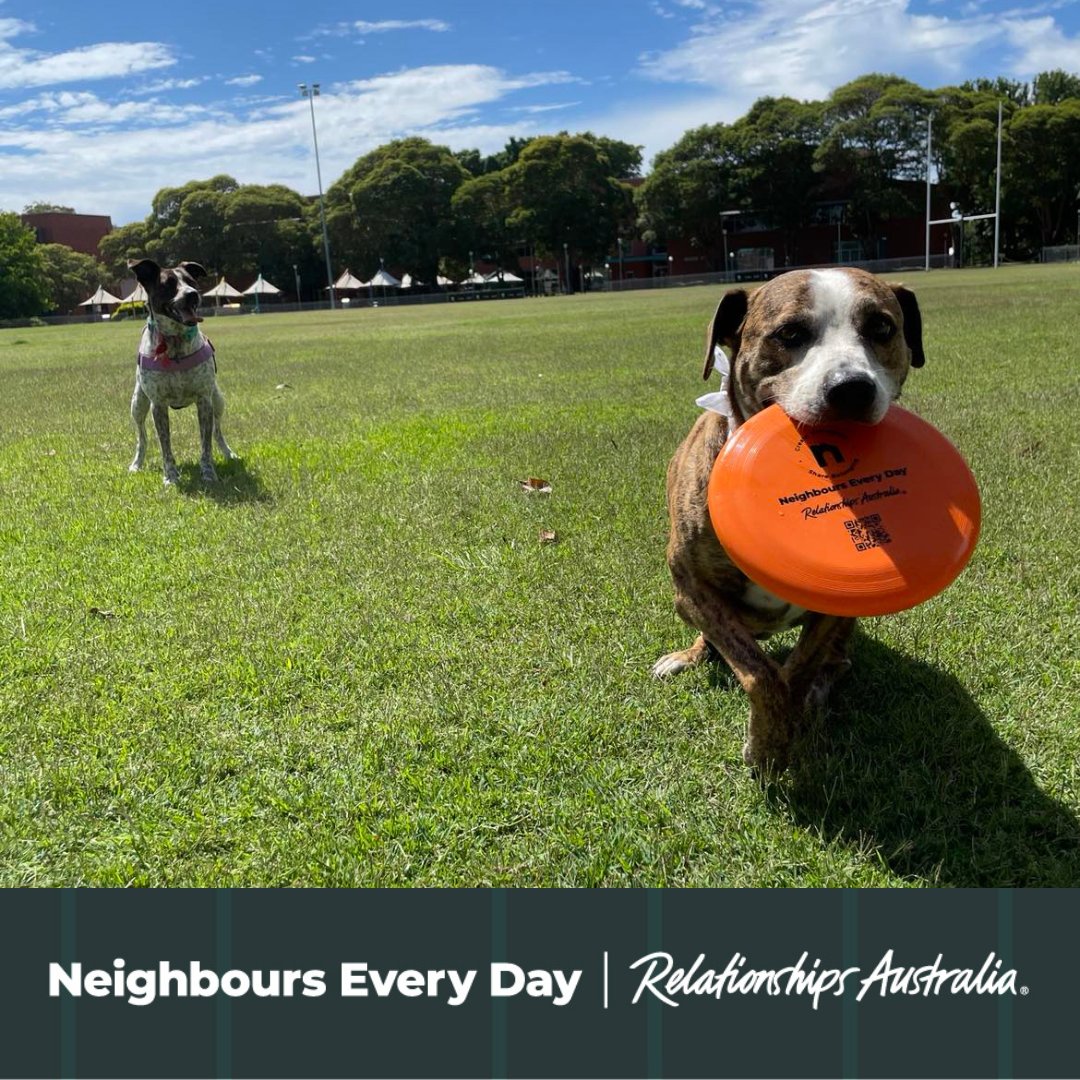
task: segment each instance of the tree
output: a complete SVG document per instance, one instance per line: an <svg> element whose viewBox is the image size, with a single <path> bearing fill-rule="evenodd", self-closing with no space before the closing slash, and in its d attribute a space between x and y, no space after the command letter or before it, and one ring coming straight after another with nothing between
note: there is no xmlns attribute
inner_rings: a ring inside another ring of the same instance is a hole
<svg viewBox="0 0 1080 1080"><path fill-rule="evenodd" d="M74 214L75 210L71 207L45 202L33 202L24 207L23 214L25 215L47 213L57 213Z"/></svg>
<svg viewBox="0 0 1080 1080"><path fill-rule="evenodd" d="M932 93L898 76L873 74L861 77L834 90L823 106L824 138L816 153L816 168L847 178L850 183L852 216L849 225L872 251L884 219L913 212L918 209L895 180L923 178L925 169L925 122L934 102Z"/></svg>
<svg viewBox="0 0 1080 1080"><path fill-rule="evenodd" d="M441 255L454 246L453 194L470 176L451 150L415 136L387 143L356 161L326 193L326 212L333 248L340 258L355 269L376 270L382 258L397 268L406 269L421 280L435 281Z"/></svg>
<svg viewBox="0 0 1080 1080"><path fill-rule="evenodd" d="M594 135L590 130L579 135L594 144L608 162L608 176L620 180L638 179L641 175L642 157L642 147L606 137Z"/></svg>
<svg viewBox="0 0 1080 1080"><path fill-rule="evenodd" d="M572 263L602 261L614 245L620 224L631 217L633 204L630 188L610 176L608 159L593 141L581 136L556 135L536 138L525 147L516 162L503 171L513 209L506 220L509 228L533 243L540 253L561 259L566 255Z"/></svg>
<svg viewBox="0 0 1080 1080"><path fill-rule="evenodd" d="M52 312L67 313L73 311L105 281L108 276L103 265L91 256L76 251L62 244L43 244L38 246L38 253L42 262L42 279L45 285L48 308Z"/></svg>
<svg viewBox="0 0 1080 1080"><path fill-rule="evenodd" d="M1055 105L1035 105L1018 111L1005 129L1005 159L1007 166L1003 183L1029 227L1028 243L1032 246L1060 243L1071 233L1076 213L1076 202L1080 188L1080 99L1068 98Z"/></svg>
<svg viewBox="0 0 1080 1080"><path fill-rule="evenodd" d="M452 214L458 225L453 253L461 263L467 251L472 251L475 257L504 268L513 266L523 236L509 225L509 218L513 208L505 174L502 170L472 178L461 185L452 197Z"/></svg>
<svg viewBox="0 0 1080 1080"><path fill-rule="evenodd" d="M43 262L33 231L24 226L16 213L0 212L0 318L23 318L40 314L47 309L48 299L43 278Z"/></svg>
<svg viewBox="0 0 1080 1080"><path fill-rule="evenodd" d="M749 208L743 178L739 172L745 150L740 134L724 123L691 129L671 148L656 155L652 171L635 193L635 199L640 215L639 225L647 239L683 239L706 255L718 270L717 256L722 247L724 223L722 211Z"/></svg>
<svg viewBox="0 0 1080 1080"><path fill-rule="evenodd" d="M98 247L100 258L110 279L118 279L128 276L127 260L151 257L151 246L152 232L147 223L143 221L131 223L115 228L100 240Z"/></svg>
<svg viewBox="0 0 1080 1080"><path fill-rule="evenodd" d="M786 259L789 264L798 262L797 239L799 231L810 222L819 180L814 171L814 155L821 138L821 106L815 103L803 103L789 97L777 98L766 97L758 100L744 117L740 118L730 129L736 141L735 187L739 195L760 218L783 233Z"/></svg>
<svg viewBox="0 0 1080 1080"><path fill-rule="evenodd" d="M1033 81L1032 96L1034 104L1057 105L1067 100L1080 98L1080 77L1058 69L1038 74Z"/></svg>

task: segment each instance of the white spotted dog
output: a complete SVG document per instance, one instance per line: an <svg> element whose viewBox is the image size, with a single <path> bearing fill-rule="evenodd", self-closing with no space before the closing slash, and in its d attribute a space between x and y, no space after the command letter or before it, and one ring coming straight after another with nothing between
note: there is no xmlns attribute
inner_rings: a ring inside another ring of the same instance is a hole
<svg viewBox="0 0 1080 1080"><path fill-rule="evenodd" d="M846 651L856 620L807 611L779 599L749 580L731 561L712 528L707 503L708 481L716 458L728 436L745 420L775 402L797 422L814 425L841 419L876 425L899 395L910 368L924 365L920 311L915 296L900 285L887 285L869 273L851 268L788 272L750 294L732 289L722 297L707 336L704 376L707 380L715 365L722 370L721 392L698 399L705 409L669 464L667 489L671 528L667 553L680 616L699 633L692 647L662 656L652 668L656 676L673 675L718 654L727 662L750 700L750 716L743 756L747 764L769 771L782 769L804 709L823 705L835 680L850 667ZM798 624L802 635L782 665L762 650L757 640Z"/></svg>
<svg viewBox="0 0 1080 1080"><path fill-rule="evenodd" d="M165 485L176 485L179 477L171 446L169 410L197 405L201 447L200 470L204 482L218 481L212 455L213 438L227 461L236 457L222 434L220 423L225 401L216 382L216 363L213 346L200 330L201 317L197 314L200 298L195 279L207 275L201 264L186 261L166 270L150 259L129 262L129 267L146 291L149 314L139 347L131 413L137 432L137 447L129 471L138 471L143 464L146 447L145 418L151 410L161 446Z"/></svg>

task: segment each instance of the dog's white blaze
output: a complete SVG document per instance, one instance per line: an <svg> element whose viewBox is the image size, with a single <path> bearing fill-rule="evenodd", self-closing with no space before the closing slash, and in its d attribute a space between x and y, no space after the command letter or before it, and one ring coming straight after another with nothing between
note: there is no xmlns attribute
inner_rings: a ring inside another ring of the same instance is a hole
<svg viewBox="0 0 1080 1080"><path fill-rule="evenodd" d="M859 294L857 285L849 275L837 270L811 271L811 315L818 334L799 363L797 376L790 391L779 402L786 412L798 421L812 423L818 420L826 408L826 391L829 378L842 371L852 376L865 374L876 386L874 405L868 419L875 424L883 417L896 390L891 378L879 365L871 348L862 339L853 319L854 307Z"/></svg>

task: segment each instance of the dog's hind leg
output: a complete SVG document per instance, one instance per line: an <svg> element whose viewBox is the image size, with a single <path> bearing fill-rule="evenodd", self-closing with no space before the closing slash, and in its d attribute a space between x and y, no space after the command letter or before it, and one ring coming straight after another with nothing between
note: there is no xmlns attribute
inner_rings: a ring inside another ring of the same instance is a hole
<svg viewBox="0 0 1080 1080"><path fill-rule="evenodd" d="M214 420L213 428L215 440L222 455L228 460L237 459L237 455L230 447L224 437L221 426L221 420L225 407L224 398L217 386L215 385L212 396Z"/></svg>
<svg viewBox="0 0 1080 1080"><path fill-rule="evenodd" d="M145 420L150 408L150 401L137 381L131 401L130 411L136 431L137 443L134 457L129 467L129 471L135 472L141 468L144 462L146 447L146 439Z"/></svg>
<svg viewBox="0 0 1080 1080"><path fill-rule="evenodd" d="M651 670L652 675L657 678L664 678L678 674L698 665L709 659L711 650L703 634L699 634L693 645L686 649L668 653L656 661Z"/></svg>
<svg viewBox="0 0 1080 1080"><path fill-rule="evenodd" d="M214 407L211 399L203 397L196 402L200 435L201 451L200 469L203 482L212 483L217 482L218 478L213 462L212 450L214 423Z"/></svg>
<svg viewBox="0 0 1080 1080"><path fill-rule="evenodd" d="M824 708L833 685L852 667L847 655L849 643L856 624L856 619L817 614L811 614L806 618L799 640L784 664L783 674L790 688L794 702L802 701L807 711L812 711Z"/></svg>
<svg viewBox="0 0 1080 1080"><path fill-rule="evenodd" d="M741 622L736 612L717 589L700 587L691 593L682 589L676 578L676 609L685 622L700 628L707 641L726 661L749 699L750 713L743 753L744 762L764 773L776 774L785 768L797 716L788 684L779 665L763 651L752 633Z"/></svg>
<svg viewBox="0 0 1080 1080"><path fill-rule="evenodd" d="M164 484L169 485L174 485L178 482L179 477L171 446L169 411L167 406L155 403L150 407L158 435L162 453L164 477Z"/></svg>

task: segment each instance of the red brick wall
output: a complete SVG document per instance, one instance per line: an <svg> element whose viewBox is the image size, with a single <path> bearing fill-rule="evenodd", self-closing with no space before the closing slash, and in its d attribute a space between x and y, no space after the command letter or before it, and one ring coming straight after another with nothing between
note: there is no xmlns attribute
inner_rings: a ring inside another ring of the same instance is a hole
<svg viewBox="0 0 1080 1080"><path fill-rule="evenodd" d="M47 212L22 215L23 223L36 231L38 243L61 243L87 255L98 256L98 243L113 227L109 216Z"/></svg>

